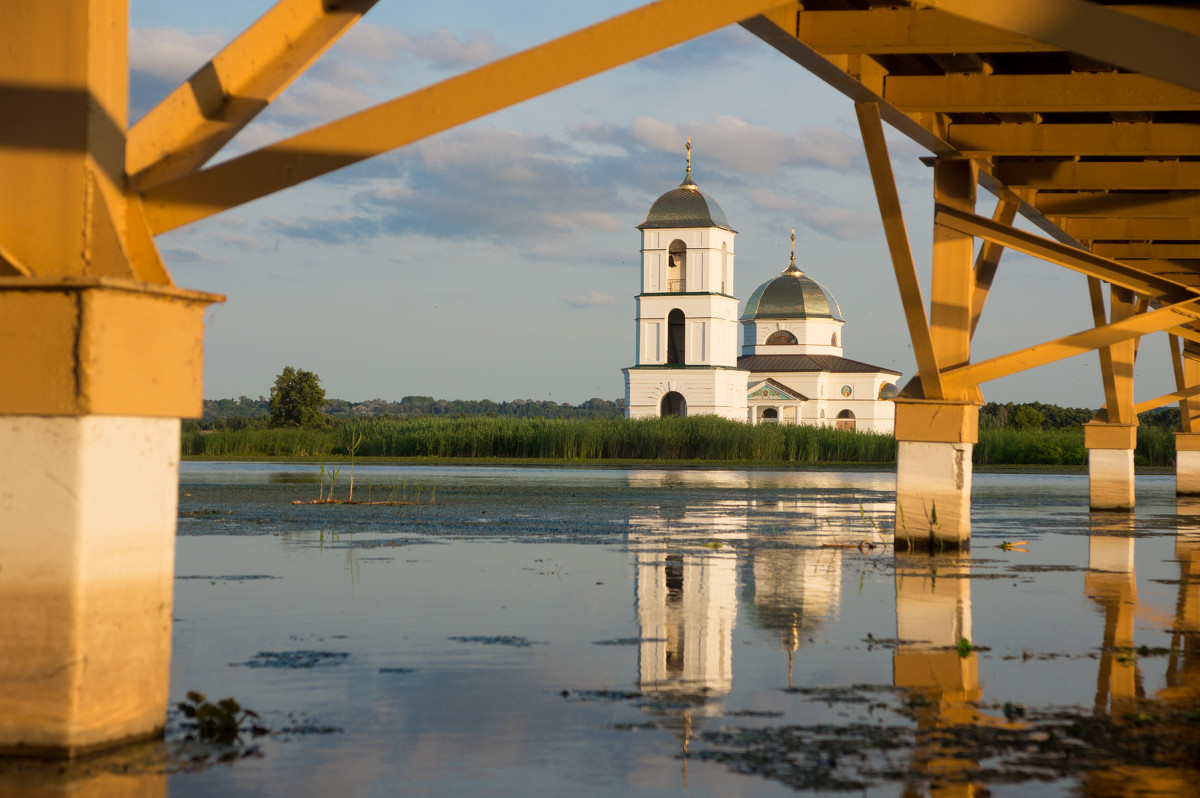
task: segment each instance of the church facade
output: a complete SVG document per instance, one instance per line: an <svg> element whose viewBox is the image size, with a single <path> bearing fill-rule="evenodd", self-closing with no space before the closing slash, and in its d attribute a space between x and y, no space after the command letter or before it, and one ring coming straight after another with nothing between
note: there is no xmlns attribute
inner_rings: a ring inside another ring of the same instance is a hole
<svg viewBox="0 0 1200 798"><path fill-rule="evenodd" d="M687 174L679 187L659 197L638 229L642 231L641 289L636 298L635 366L624 369L628 418L708 414L751 423L791 423L836 427L889 434L893 432L897 372L844 357L841 332L845 321L832 294L796 266L793 231L791 263L777 276L760 285L752 294L739 318L734 290L734 231L720 206L692 181L689 143Z"/></svg>

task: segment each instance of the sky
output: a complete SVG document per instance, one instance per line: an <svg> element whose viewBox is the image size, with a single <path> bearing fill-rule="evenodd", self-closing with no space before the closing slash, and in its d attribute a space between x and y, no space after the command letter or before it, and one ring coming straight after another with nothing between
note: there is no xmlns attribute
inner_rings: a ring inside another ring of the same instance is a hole
<svg viewBox="0 0 1200 798"><path fill-rule="evenodd" d="M693 179L722 206L736 231L735 294L742 300L788 265L791 229L795 227L798 266L833 292L845 316L845 356L913 375L915 364L851 101L735 25L324 177L157 237L158 245L177 285L228 296L206 314L204 395L211 398L265 395L284 365L315 371L329 396L354 401L422 394L445 399L545 399L573 403L624 396L621 368L634 364L634 297L640 284L640 225L654 200L684 179L684 139L693 138ZM383 0L217 156L216 162L411 91L638 6L621 0L590 2L443 0L437 4ZM132 0L130 120L135 121L269 7L267 0L211 0L201 3ZM1091 327L1085 277L1013 252L1004 256L975 339L974 362ZM984 399L1097 408L1104 402L1097 355L1089 354L983 385ZM913 250L927 298L932 208L931 170L918 161L925 151L894 132L888 139ZM1173 390L1165 335L1145 339L1138 361L1139 401ZM995 200L981 189L978 212L990 217Z"/></svg>

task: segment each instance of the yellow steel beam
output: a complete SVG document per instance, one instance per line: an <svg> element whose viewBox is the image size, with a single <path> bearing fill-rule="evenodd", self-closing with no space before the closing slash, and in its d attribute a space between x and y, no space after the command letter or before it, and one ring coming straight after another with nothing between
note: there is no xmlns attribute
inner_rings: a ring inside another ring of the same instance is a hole
<svg viewBox="0 0 1200 798"><path fill-rule="evenodd" d="M342 0L332 3L321 0L281 0L141 119L130 129L126 158L126 169L140 190L182 176L201 167L363 15L377 0Z"/></svg>
<svg viewBox="0 0 1200 798"><path fill-rule="evenodd" d="M956 151L936 132L883 100L880 94L870 90L857 79L797 36L800 15L810 13L800 11L800 3L795 2L744 20L738 24L857 103L875 103L883 120L920 145L937 155L956 155Z"/></svg>
<svg viewBox="0 0 1200 798"><path fill-rule="evenodd" d="M993 172L1000 181L1013 188L1096 190L1151 190L1200 189L1200 161L1157 160L1101 161L1056 160L1023 160L1003 159L994 164Z"/></svg>
<svg viewBox="0 0 1200 798"><path fill-rule="evenodd" d="M1186 286L1161 276L1145 272L1138 268L1036 236L973 214L967 214L949 207L939 206L935 209L935 218L939 223L975 236L1088 275L1170 303L1180 302L1196 294Z"/></svg>
<svg viewBox="0 0 1200 798"><path fill-rule="evenodd" d="M1134 413L1138 414L1159 408L1178 401L1182 405L1195 397L1200 396L1200 384L1188 388L1179 390L1156 398L1138 403L1134 407ZM1190 425L1191 419L1189 418L1186 425L1181 422L1182 431L1191 432ZM1181 410L1181 420L1188 417Z"/></svg>
<svg viewBox="0 0 1200 798"><path fill-rule="evenodd" d="M919 5L936 8L963 18L1063 48L1089 57L1195 89L1200 90L1200 75L1194 56L1200 49L1200 35L1176 26L1170 21L1181 16L1149 19L1086 0L916 0Z"/></svg>
<svg viewBox="0 0 1200 798"><path fill-rule="evenodd" d="M0 241L5 249L6 272L22 271L32 276L135 277L121 246L126 224L123 172L128 84L127 53L128 8L126 0L61 0L50 3L17 3L4 6L4 46L0 48L0 106L3 112L0 164Z"/></svg>
<svg viewBox="0 0 1200 798"><path fill-rule="evenodd" d="M1111 364L1111 378L1114 384L1113 393L1117 402L1106 406L1109 422L1119 424L1136 423L1136 415L1133 411L1134 397L1134 369L1137 351L1137 339L1127 339L1106 346L1112 354ZM1126 288L1110 284L1110 323L1118 324L1139 318L1135 313L1133 292ZM1110 375L1103 375L1107 381Z"/></svg>
<svg viewBox="0 0 1200 798"><path fill-rule="evenodd" d="M872 59L836 56L827 57L796 36L800 25L800 12L800 2L779 6L758 16L739 22L741 26L855 102L876 104L882 120L934 154L954 156L960 154L946 141L944 117L937 115L909 115L884 100L881 95L882 85L875 92L859 80L865 71L872 73L872 79L883 78L878 66ZM1001 199L1021 201L1020 214L1048 235L1069 245L1080 245L1035 209L986 172L980 172L980 185ZM864 69L863 61L869 62Z"/></svg>
<svg viewBox="0 0 1200 798"><path fill-rule="evenodd" d="M1200 216L1200 191L1112 192L1093 191L1089 192L1038 192L1033 204L1047 216L1064 217L1148 217L1193 219Z"/></svg>
<svg viewBox="0 0 1200 798"><path fill-rule="evenodd" d="M746 18L778 5L778 0L660 0L468 72L220 164L149 189L144 194L148 221L158 234L412 142Z"/></svg>
<svg viewBox="0 0 1200 798"><path fill-rule="evenodd" d="M984 241L975 264L975 281L972 304L970 335L974 336L1004 249L1002 245L989 241ZM1004 226L1012 226L1019 204L1013 201L998 200L993 216L993 221Z"/></svg>
<svg viewBox="0 0 1200 798"><path fill-rule="evenodd" d="M1114 374L1113 357L1113 351L1109 346L1099 347L1098 354L1101 367L1102 385L1105 396L1105 408L1118 406ZM1103 285L1099 279L1089 275L1087 279L1089 294L1090 306L1092 311L1094 328L1102 328L1108 324L1108 317L1104 302Z"/></svg>
<svg viewBox="0 0 1200 798"><path fill-rule="evenodd" d="M996 124L950 124L947 135L949 142L959 152L972 157L1015 156L1122 156L1127 157L1200 155L1200 137L1196 136L1195 125L1182 123L1118 122L1114 123L1046 124L1024 123Z"/></svg>
<svg viewBox="0 0 1200 798"><path fill-rule="evenodd" d="M1117 217L1079 217L1063 219L1060 223L1064 229L1074 237L1082 241L1099 241L1103 240L1134 241L1166 240L1173 241L1200 240L1200 217L1172 218L1145 218L1121 216Z"/></svg>
<svg viewBox="0 0 1200 798"><path fill-rule="evenodd" d="M1168 339L1176 391L1182 391L1186 389L1184 368L1181 343L1178 336L1171 334ZM1187 398L1179 398L1179 406L1181 421L1181 431L1185 433L1192 433L1191 416L1188 406L1189 402Z"/></svg>
<svg viewBox="0 0 1200 798"><path fill-rule="evenodd" d="M1190 355L1185 349L1181 357L1184 376L1184 384L1181 389L1200 388L1200 359ZM1200 400L1194 396L1188 396L1180 404L1181 420L1186 417L1189 425L1183 431L1195 431L1200 425Z"/></svg>
<svg viewBox="0 0 1200 798"><path fill-rule="evenodd" d="M805 10L799 14L797 37L825 54L900 54L1030 52L1051 51L1059 48L934 10L918 8L873 8L865 11L823 11Z"/></svg>
<svg viewBox="0 0 1200 798"><path fill-rule="evenodd" d="M9 276L18 275L28 277L33 275L30 271L20 260L1 245L0 246L0 276Z"/></svg>
<svg viewBox="0 0 1200 798"><path fill-rule="evenodd" d="M935 355L943 371L970 361L970 342L975 276L973 272L973 239L970 234L942 224L935 217L933 230L930 327ZM964 213L974 213L979 170L974 163L966 159L942 157L934 163L934 200L939 207L951 207ZM967 399L962 390L968 385L958 384L956 392L943 384L946 399Z"/></svg>
<svg viewBox="0 0 1200 798"><path fill-rule="evenodd" d="M1141 259L1200 259L1200 242L1181 243L1127 242L1098 242L1091 247L1095 255L1108 258L1136 260Z"/></svg>
<svg viewBox="0 0 1200 798"><path fill-rule="evenodd" d="M1124 343L1131 351L1135 340L1147 334L1173 328L1179 324L1200 318L1200 298L1142 313L1131 313L1110 323L973 364L944 369L942 375L945 381L957 386L979 384L1091 351Z"/></svg>
<svg viewBox="0 0 1200 798"><path fill-rule="evenodd" d="M908 328L922 382L925 398L936 399L944 398L937 358L913 259L882 126L879 107L874 103L860 103L855 106L866 153Z"/></svg>
<svg viewBox="0 0 1200 798"><path fill-rule="evenodd" d="M907 111L934 111L947 113L1040 112L1200 111L1200 92L1144 75L1133 73L1104 72L1095 73L1018 75L1008 74L952 74L937 76L889 76L885 82L884 99Z"/></svg>

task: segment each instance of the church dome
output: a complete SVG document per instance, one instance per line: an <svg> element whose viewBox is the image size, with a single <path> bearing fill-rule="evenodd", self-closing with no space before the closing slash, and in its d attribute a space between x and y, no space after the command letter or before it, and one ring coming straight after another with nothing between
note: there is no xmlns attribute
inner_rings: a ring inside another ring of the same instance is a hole
<svg viewBox="0 0 1200 798"><path fill-rule="evenodd" d="M734 232L728 222L724 212L714 199L700 191L692 180L689 172L679 187L662 195L654 202L645 221L636 229L717 227Z"/></svg>
<svg viewBox="0 0 1200 798"><path fill-rule="evenodd" d="M827 318L844 321L835 298L829 291L798 268L793 255L791 263L780 275L760 285L749 298L740 319L746 321L769 319L804 319Z"/></svg>

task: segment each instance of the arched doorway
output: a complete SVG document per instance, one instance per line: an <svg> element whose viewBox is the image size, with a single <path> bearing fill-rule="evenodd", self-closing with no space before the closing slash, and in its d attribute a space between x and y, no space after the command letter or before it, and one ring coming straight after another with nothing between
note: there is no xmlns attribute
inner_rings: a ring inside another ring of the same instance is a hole
<svg viewBox="0 0 1200 798"><path fill-rule="evenodd" d="M835 422L836 428L841 429L856 430L856 422L854 413L851 410L847 409L839 412Z"/></svg>
<svg viewBox="0 0 1200 798"><path fill-rule="evenodd" d="M667 365L684 365L685 349L685 315L680 309L673 309L668 315Z"/></svg>
<svg viewBox="0 0 1200 798"><path fill-rule="evenodd" d="M686 416L686 401L681 393L674 391L670 391L663 396L660 406L660 415L664 417L671 416Z"/></svg>
<svg viewBox="0 0 1200 798"><path fill-rule="evenodd" d="M773 408L766 408L761 412L760 419L760 423L768 423L777 424L779 421L779 414L777 409Z"/></svg>
<svg viewBox="0 0 1200 798"><path fill-rule="evenodd" d="M686 244L677 238L668 247L668 292L686 292Z"/></svg>

